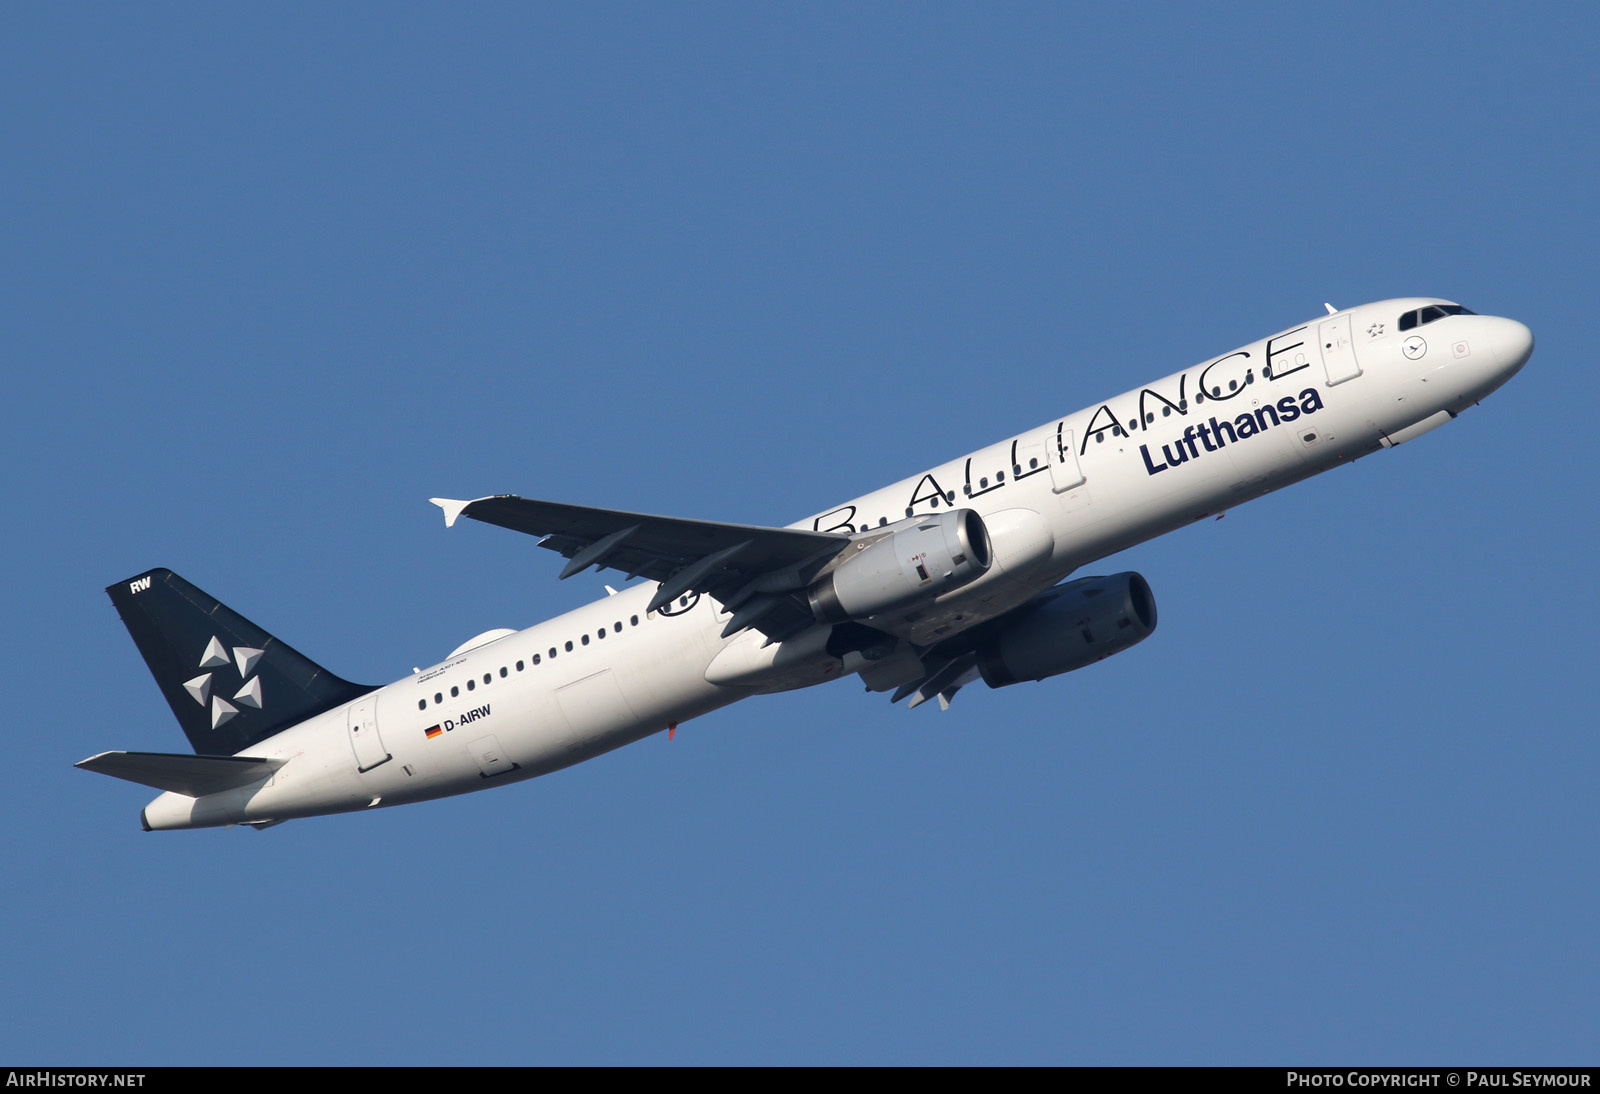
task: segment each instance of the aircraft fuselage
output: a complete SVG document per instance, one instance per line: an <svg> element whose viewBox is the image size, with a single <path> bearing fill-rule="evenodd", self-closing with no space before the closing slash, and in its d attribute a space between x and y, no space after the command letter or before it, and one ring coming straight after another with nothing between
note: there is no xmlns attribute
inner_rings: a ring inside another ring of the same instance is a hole
<svg viewBox="0 0 1600 1094"><path fill-rule="evenodd" d="M1400 317L1448 302L1418 298L1380 302L1330 314L1049 422L797 522L791 528L852 535L953 509L974 509L987 526L994 562L982 576L917 608L869 621L913 652L1011 611L1088 563L1434 428L1494 391L1524 364L1533 346L1526 326L1508 319L1456 313L1399 330ZM710 596L687 594L659 611L646 610L658 586L648 581L547 621L491 640L284 730L244 750L250 756L285 761L264 782L196 797L167 791L145 808L142 821L151 830L266 822L437 798L545 774L632 742L750 695L792 689L859 672L873 687L873 666L861 652L828 653L826 624L773 644L755 629L720 637L730 615Z"/></svg>

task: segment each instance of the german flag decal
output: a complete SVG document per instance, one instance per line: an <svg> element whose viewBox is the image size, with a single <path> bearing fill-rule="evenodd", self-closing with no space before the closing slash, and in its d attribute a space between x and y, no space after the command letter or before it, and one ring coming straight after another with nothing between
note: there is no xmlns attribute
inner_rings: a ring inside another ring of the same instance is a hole
<svg viewBox="0 0 1600 1094"><path fill-rule="evenodd" d="M426 738L431 739L443 734L443 730L441 725L437 724L424 730Z"/></svg>

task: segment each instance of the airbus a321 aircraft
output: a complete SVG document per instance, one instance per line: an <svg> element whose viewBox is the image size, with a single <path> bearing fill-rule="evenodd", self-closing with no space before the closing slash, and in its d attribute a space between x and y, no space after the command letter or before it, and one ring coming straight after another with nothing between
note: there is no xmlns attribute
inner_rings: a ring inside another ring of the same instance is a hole
<svg viewBox="0 0 1600 1094"><path fill-rule="evenodd" d="M443 662L382 687L358 685L334 675L167 569L150 569L107 590L196 753L104 752L76 765L163 790L140 814L145 831L240 824L264 828L293 818L403 804L529 779L588 759L755 694L791 690L850 675L912 707L936 698L946 708L959 689L980 678L993 689L1070 672L1129 648L1152 633L1158 618L1150 586L1135 572L1062 580L1094 560L1445 424L1506 382L1530 357L1534 339L1524 324L1420 297L1339 310L953 460L781 529L647 515L502 495L467 501L436 499L449 526L464 516L538 537L537 544L567 557L562 579L595 565L649 580L526 630L489 630L458 647Z"/></svg>

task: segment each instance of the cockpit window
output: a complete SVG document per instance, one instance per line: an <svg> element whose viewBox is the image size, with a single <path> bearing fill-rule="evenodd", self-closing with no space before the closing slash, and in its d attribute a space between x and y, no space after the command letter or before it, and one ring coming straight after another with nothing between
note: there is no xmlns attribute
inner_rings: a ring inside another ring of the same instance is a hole
<svg viewBox="0 0 1600 1094"><path fill-rule="evenodd" d="M1443 305L1434 305L1408 312L1401 316L1397 324L1398 330L1403 331L1453 315L1473 315L1477 313L1454 303Z"/></svg>

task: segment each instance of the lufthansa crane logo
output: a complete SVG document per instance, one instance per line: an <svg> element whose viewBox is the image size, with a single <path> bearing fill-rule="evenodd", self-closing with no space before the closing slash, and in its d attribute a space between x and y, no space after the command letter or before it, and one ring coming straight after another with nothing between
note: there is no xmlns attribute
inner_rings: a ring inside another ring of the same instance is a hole
<svg viewBox="0 0 1600 1094"><path fill-rule="evenodd" d="M1413 335L1405 340L1402 346L1402 351L1409 360L1419 360L1427 351L1427 344L1421 336Z"/></svg>
<svg viewBox="0 0 1600 1094"><path fill-rule="evenodd" d="M210 670L185 682L182 687L203 708L209 704L212 728L217 728L239 714L242 706L261 710L263 704L260 676L252 676L263 655L263 650L244 646L234 647L231 652L213 635L200 658L198 668ZM227 668L230 664L236 667L242 683L229 700L213 693L217 670Z"/></svg>

